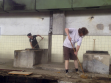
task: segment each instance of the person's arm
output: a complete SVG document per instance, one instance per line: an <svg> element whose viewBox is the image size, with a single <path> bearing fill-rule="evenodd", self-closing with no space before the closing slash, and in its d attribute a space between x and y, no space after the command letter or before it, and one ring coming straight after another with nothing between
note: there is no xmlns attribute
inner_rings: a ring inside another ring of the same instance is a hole
<svg viewBox="0 0 111 83"><path fill-rule="evenodd" d="M32 45L31 41L30 44L33 49L34 47Z"/></svg>
<svg viewBox="0 0 111 83"><path fill-rule="evenodd" d="M77 44L76 51L73 53L77 56L80 46L78 45Z"/></svg>
<svg viewBox="0 0 111 83"><path fill-rule="evenodd" d="M67 28L65 28L65 31L67 35L69 40L71 41L72 38L70 37L69 33L69 29Z"/></svg>
<svg viewBox="0 0 111 83"><path fill-rule="evenodd" d="M82 42L82 38L79 38L79 39L77 43L76 51L73 53L77 56L79 50Z"/></svg>
<svg viewBox="0 0 111 83"><path fill-rule="evenodd" d="M40 35L35 35L41 37L42 39L44 38Z"/></svg>

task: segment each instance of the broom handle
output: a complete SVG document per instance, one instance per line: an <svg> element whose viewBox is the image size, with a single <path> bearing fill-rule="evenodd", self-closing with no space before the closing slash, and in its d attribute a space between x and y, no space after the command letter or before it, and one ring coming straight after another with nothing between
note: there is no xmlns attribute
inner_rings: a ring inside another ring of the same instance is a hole
<svg viewBox="0 0 111 83"><path fill-rule="evenodd" d="M81 68L84 74L84 72L82 66L77 56L76 56L79 62ZM75 50L73 46L71 41L70 41L74 51L75 53Z"/></svg>
<svg viewBox="0 0 111 83"><path fill-rule="evenodd" d="M33 47L35 48L42 39Z"/></svg>

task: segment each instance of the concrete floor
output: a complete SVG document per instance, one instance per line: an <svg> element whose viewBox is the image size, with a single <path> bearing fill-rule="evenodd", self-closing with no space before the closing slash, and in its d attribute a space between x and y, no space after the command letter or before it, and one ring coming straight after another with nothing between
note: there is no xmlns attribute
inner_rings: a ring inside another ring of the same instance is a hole
<svg viewBox="0 0 111 83"><path fill-rule="evenodd" d="M76 74L74 70L74 66L73 63L70 63L69 70L70 68L70 72L69 72L72 77L70 78L65 77L64 64L65 63L56 63L42 64L34 66L34 68L29 68L31 69L25 68L17 68L13 67L13 59L0 59L0 72L2 69L9 70L21 70L29 72L33 72L33 74L28 77L32 77L43 78L51 79L55 79L59 80L64 81L75 83L95 83L92 81L96 79L93 79L98 77L103 78L108 78L110 77L111 79L111 76L109 75L104 75L92 73L86 73L89 77L89 78L85 80L81 78L80 77L80 76ZM106 83L106 80L101 79L100 81L99 79L99 83ZM109 83L111 83L111 82L110 82L107 80ZM80 68L79 69L81 72ZM82 82L77 82L80 81Z"/></svg>

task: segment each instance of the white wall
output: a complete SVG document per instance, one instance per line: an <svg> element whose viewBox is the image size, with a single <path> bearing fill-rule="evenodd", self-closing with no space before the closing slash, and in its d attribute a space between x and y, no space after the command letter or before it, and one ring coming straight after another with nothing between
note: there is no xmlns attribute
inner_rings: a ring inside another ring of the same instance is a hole
<svg viewBox="0 0 111 83"><path fill-rule="evenodd" d="M89 31L89 36L85 36L83 39L78 55L79 58L82 63L83 59L83 54L87 52L85 51L92 50L93 50L94 44L94 40L92 39L96 39L95 42L95 51L109 51L107 52L111 55L111 35L110 37L111 33L111 11L107 9L108 10L90 10L84 11L86 10L81 11L83 10L79 11L74 11L66 12L66 28L77 28L77 29L82 27L86 27ZM103 30L99 30L97 27L97 24L103 24L104 28L103 26ZM95 18L91 19L92 15ZM111 62L111 57L110 58L110 64Z"/></svg>
<svg viewBox="0 0 111 83"><path fill-rule="evenodd" d="M111 28L111 12L108 10L88 10L90 11L86 10L88 11L83 10L82 12L82 10L80 11L66 12L66 27L69 28L77 28L86 27L89 31L89 35L101 36L102 34L102 36L107 35L111 35L111 30L109 30L109 25ZM103 24L103 28L104 26L103 30L99 30L97 27L97 24ZM95 17L93 18L91 20L91 17Z"/></svg>
<svg viewBox="0 0 111 83"><path fill-rule="evenodd" d="M38 13L38 12L36 13L14 13L0 14L0 23L1 31L1 35L27 35L27 33L31 32L33 34L48 35L49 27L49 19L50 17L48 12L42 13Z"/></svg>

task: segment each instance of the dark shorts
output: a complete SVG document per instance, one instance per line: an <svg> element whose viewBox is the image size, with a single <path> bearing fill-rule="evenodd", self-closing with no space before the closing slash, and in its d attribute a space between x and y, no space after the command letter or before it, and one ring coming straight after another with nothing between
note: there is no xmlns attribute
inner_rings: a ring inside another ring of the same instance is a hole
<svg viewBox="0 0 111 83"><path fill-rule="evenodd" d="M77 60L77 58L75 54L74 55L74 51L73 48L70 48L63 46L64 54L64 59L66 60L70 60L68 59L73 60ZM75 49L76 51L76 48Z"/></svg>

